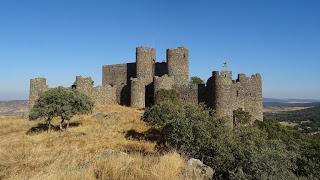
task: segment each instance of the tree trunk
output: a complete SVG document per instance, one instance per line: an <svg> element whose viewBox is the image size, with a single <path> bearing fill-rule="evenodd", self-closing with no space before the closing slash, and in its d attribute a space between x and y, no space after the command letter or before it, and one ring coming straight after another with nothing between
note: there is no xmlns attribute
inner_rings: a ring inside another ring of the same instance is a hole
<svg viewBox="0 0 320 180"><path fill-rule="evenodd" d="M51 122L49 122L48 129L50 132L51 130Z"/></svg>
<svg viewBox="0 0 320 180"><path fill-rule="evenodd" d="M63 118L60 123L60 130L63 130L63 126L64 120Z"/></svg>
<svg viewBox="0 0 320 180"><path fill-rule="evenodd" d="M51 121L49 120L47 120L47 124L48 128L47 131L48 133L51 129Z"/></svg>
<svg viewBox="0 0 320 180"><path fill-rule="evenodd" d="M70 120L68 120L67 123L67 130L69 128Z"/></svg>

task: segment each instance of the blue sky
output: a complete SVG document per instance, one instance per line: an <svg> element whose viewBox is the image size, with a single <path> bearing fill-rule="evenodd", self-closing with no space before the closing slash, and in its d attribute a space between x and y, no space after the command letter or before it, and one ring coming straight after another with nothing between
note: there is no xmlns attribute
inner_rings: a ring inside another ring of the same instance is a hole
<svg viewBox="0 0 320 180"><path fill-rule="evenodd" d="M258 72L262 73L263 79L264 97L289 98L320 98L320 1L314 0L223 0L219 1L185 0L121 0L115 1L87 0L0 0L0 100L19 99L27 99L29 87L29 79L40 76L48 78L49 86L53 87L58 85L69 86L75 81L75 75L92 76L97 85L101 84L101 68L103 64L122 63L135 60L135 46L148 46L157 48L157 61L165 60L165 48L173 48L182 45L190 49L190 74L207 79L213 70L221 70L222 63L227 59L229 64L228 70L232 70L234 74L241 73L252 74Z"/></svg>

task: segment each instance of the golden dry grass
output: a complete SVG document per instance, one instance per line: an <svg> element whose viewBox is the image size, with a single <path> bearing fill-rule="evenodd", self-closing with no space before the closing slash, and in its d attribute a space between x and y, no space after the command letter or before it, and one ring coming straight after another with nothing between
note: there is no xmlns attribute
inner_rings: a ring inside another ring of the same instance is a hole
<svg viewBox="0 0 320 180"><path fill-rule="evenodd" d="M63 132L55 131L26 134L29 129L36 126L40 122L32 122L25 119L14 117L0 117L0 179L149 179L178 179L181 172L185 164L185 160L181 156L174 152L163 155L159 155L155 148L155 142L141 140L129 139L125 137L127 131L133 129L138 132L145 132L150 128L140 119L143 112L135 109L116 105L97 106L94 113L101 112L108 116L104 119L99 119L95 118L91 115L79 116L73 118L72 122L80 122L79 126L70 128ZM113 155L108 158L101 156L106 148L127 152L130 157L117 156Z"/></svg>

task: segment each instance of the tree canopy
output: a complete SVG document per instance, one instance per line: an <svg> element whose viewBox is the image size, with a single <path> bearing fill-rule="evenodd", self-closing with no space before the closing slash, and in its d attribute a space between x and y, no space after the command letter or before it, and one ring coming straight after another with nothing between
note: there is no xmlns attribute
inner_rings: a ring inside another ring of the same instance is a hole
<svg viewBox="0 0 320 180"><path fill-rule="evenodd" d="M200 77L194 76L190 78L190 80L189 85L192 86L200 84L204 84L204 82Z"/></svg>
<svg viewBox="0 0 320 180"><path fill-rule="evenodd" d="M80 114L86 114L92 112L94 106L94 102L89 97L82 93L78 91L73 89L69 89L61 87L57 88L51 89L43 93L42 93L31 110L29 115L29 119L32 120L40 119L41 118L45 120L49 127L48 129L50 129L52 119L56 117L60 117L61 119L60 125L60 129L63 129L63 125L64 121L68 122L67 128L69 126L69 122L71 118L75 115Z"/></svg>
<svg viewBox="0 0 320 180"><path fill-rule="evenodd" d="M242 126L241 124L247 124L250 118L249 114L240 110L235 113L238 119L240 125L236 126L232 129L225 125L225 121L214 116L213 111L200 105L175 105L171 103L158 104L146 110L143 117L144 121L161 131L164 142L164 146L170 149L175 149L186 156L199 159L214 169L214 179L316 179L320 178L319 154L320 148L320 135L313 135L303 134L292 128L286 127L273 120L266 118L262 121L256 121L254 124Z"/></svg>

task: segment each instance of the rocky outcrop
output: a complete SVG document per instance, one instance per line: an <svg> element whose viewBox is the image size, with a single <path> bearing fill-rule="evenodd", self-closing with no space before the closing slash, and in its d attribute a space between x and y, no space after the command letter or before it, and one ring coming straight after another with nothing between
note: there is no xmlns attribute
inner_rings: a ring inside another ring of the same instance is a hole
<svg viewBox="0 0 320 180"><path fill-rule="evenodd" d="M183 174L183 179L190 180L207 180L212 179L214 172L212 168L202 163L200 160L192 158L187 163L187 165Z"/></svg>

